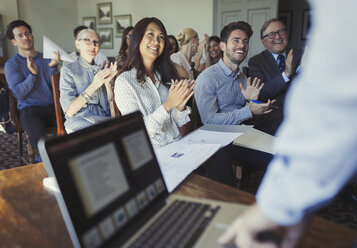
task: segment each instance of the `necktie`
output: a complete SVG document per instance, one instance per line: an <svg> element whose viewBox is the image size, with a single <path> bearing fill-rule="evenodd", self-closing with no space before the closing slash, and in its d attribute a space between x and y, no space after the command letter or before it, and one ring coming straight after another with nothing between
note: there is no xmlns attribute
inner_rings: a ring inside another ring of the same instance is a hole
<svg viewBox="0 0 357 248"><path fill-rule="evenodd" d="M285 71L285 57L283 55L279 55L277 59L278 59L278 63L280 71L283 72Z"/></svg>

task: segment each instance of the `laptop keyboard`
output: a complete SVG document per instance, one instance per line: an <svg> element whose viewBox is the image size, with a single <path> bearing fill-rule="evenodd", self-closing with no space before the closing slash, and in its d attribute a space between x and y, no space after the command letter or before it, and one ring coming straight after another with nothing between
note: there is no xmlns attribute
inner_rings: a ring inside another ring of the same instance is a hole
<svg viewBox="0 0 357 248"><path fill-rule="evenodd" d="M176 200L140 235L129 247L132 248L153 247L158 248L162 247L169 248L181 248L192 247L219 209L219 207L213 208L210 205L184 201Z"/></svg>

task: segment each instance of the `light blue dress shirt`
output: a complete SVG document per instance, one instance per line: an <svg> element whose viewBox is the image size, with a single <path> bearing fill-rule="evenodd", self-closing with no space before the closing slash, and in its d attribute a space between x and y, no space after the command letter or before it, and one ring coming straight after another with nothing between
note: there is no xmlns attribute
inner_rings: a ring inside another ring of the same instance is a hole
<svg viewBox="0 0 357 248"><path fill-rule="evenodd" d="M204 124L211 124L234 125L238 124L253 117L247 102L242 93L239 84L242 83L246 88L247 79L244 74L239 71L235 73L224 63L222 59L217 63L204 70L198 77L196 81L195 92L195 99L200 113L201 119Z"/></svg>
<svg viewBox="0 0 357 248"><path fill-rule="evenodd" d="M357 72L354 68L354 62L357 56L355 41L357 37L356 27L353 14L357 8L357 2L353 0L341 0L337 6L334 2L319 0L310 1L314 15L309 51L306 63L298 79L292 86L287 97L285 112L285 119L277 135L277 154L270 165L257 194L257 203L265 215L275 222L282 225L293 225L302 220L304 216L320 207L335 196L339 191L353 176L357 170L357 130L356 126L357 118L357 86L356 82ZM330 37L333 28L335 37L343 37L344 44L332 60L330 55L331 47L335 46L335 40ZM332 10L335 18L330 18Z"/></svg>

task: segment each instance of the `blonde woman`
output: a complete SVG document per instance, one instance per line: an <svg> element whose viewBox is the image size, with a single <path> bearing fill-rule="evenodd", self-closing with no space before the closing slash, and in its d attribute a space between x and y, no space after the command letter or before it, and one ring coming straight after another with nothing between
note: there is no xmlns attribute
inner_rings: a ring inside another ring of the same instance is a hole
<svg viewBox="0 0 357 248"><path fill-rule="evenodd" d="M196 71L200 71L204 65L201 60L204 43L199 44L199 40L197 32L191 28L185 28L177 34L177 39L180 45L180 51L171 55L171 60L176 64L181 66L189 73L191 69L191 63L194 57L195 66L194 68Z"/></svg>

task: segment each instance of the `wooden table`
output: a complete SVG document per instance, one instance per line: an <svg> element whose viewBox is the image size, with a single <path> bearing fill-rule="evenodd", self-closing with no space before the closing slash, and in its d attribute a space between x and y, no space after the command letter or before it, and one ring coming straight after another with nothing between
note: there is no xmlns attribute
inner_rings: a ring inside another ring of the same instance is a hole
<svg viewBox="0 0 357 248"><path fill-rule="evenodd" d="M54 195L43 187L42 180L47 174L42 163L0 171L0 247L72 247L71 242ZM254 195L212 181L197 175L192 175L174 192L182 195L213 199L239 203L250 204L255 201ZM300 247L340 247L351 247L356 237L355 231L351 229L314 216Z"/></svg>

